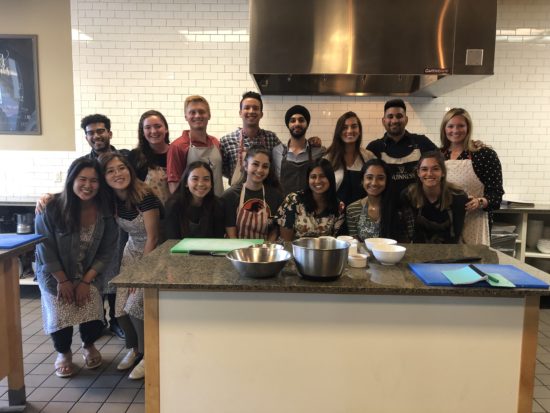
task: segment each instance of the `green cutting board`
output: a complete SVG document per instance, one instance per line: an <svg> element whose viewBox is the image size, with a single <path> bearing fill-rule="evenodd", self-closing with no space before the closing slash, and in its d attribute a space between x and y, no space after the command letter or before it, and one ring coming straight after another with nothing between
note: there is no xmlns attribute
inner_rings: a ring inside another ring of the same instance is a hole
<svg viewBox="0 0 550 413"><path fill-rule="evenodd" d="M171 253L188 253L192 251L207 253L209 252L216 253L223 253L231 251L235 249L243 248L264 243L264 239L238 239L216 238L184 238L173 247L170 249Z"/></svg>

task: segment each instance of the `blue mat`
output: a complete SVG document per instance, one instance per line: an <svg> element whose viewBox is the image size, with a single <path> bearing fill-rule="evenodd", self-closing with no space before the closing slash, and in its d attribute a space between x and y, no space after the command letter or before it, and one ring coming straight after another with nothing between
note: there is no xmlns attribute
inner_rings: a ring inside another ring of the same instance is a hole
<svg viewBox="0 0 550 413"><path fill-rule="evenodd" d="M496 273L500 274L513 283L519 288L533 288L548 289L549 285L541 280L523 271L512 265L490 264L476 264L476 267L487 273ZM409 266L415 275L427 285L432 286L452 286L451 281L441 271L454 270L467 266L467 264L436 264L408 263ZM464 286L466 287L491 287L487 282L482 281L477 283Z"/></svg>
<svg viewBox="0 0 550 413"><path fill-rule="evenodd" d="M0 235L0 249L12 249L36 240L44 237L40 234L24 234L8 233L4 233Z"/></svg>

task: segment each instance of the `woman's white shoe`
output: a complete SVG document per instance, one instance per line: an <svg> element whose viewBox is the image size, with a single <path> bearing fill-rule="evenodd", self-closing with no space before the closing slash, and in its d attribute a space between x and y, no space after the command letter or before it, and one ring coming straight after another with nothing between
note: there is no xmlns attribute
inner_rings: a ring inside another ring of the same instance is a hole
<svg viewBox="0 0 550 413"><path fill-rule="evenodd" d="M132 348L124 357L121 362L117 365L117 370L126 370L133 367L138 355Z"/></svg>
<svg viewBox="0 0 550 413"><path fill-rule="evenodd" d="M146 360L142 359L131 372L128 378L134 380L143 379L145 375L145 361Z"/></svg>

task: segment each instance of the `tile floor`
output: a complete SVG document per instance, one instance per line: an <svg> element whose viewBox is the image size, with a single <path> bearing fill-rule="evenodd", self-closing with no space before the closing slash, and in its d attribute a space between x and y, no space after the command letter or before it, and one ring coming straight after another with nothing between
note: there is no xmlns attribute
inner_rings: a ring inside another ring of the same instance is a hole
<svg viewBox="0 0 550 413"><path fill-rule="evenodd" d="M23 412L66 413L144 413L144 380L133 381L127 378L128 372L119 372L115 367L126 353L123 341L112 335L105 335L95 342L103 357L103 364L100 368L93 370L82 369L72 378L59 378L55 376L53 366L56 356L49 337L43 334L39 294L38 288L33 286L23 286L21 293L21 309L25 378L27 406ZM8 406L7 378L0 382L0 411ZM75 363L80 369L83 365L83 359L79 350L73 356ZM80 342L76 328L73 343L73 351L77 350Z"/></svg>
<svg viewBox="0 0 550 413"><path fill-rule="evenodd" d="M56 356L49 338L42 331L40 303L38 287L23 286L21 294L21 307L25 379L27 395L27 406L24 412L64 413L144 413L144 380L134 381L127 378L128 373L116 371L116 366L125 354L123 341L114 336L106 335L95 342L103 357L105 363L97 370L80 370L74 377L67 379L57 378L53 372L53 363ZM533 413L550 413L550 309L542 309L540 315L535 387L534 394ZM7 382L5 378L0 383L0 412L7 406ZM79 367L83 367L83 360L77 351L74 360ZM78 335L73 342L73 350L77 350Z"/></svg>

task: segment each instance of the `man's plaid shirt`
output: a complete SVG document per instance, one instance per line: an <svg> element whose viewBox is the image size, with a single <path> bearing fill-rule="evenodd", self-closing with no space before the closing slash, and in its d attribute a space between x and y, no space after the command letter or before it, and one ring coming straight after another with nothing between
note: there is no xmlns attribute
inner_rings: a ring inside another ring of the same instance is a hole
<svg viewBox="0 0 550 413"><path fill-rule="evenodd" d="M222 174L230 180L236 166L240 148L240 132L242 128L239 127L238 129L224 136L220 140L220 148L222 155ZM251 139L243 133L243 145L245 152L251 145L264 145L268 151L272 151L273 148L281 143L275 133L267 130L260 129L257 135L254 139Z"/></svg>

